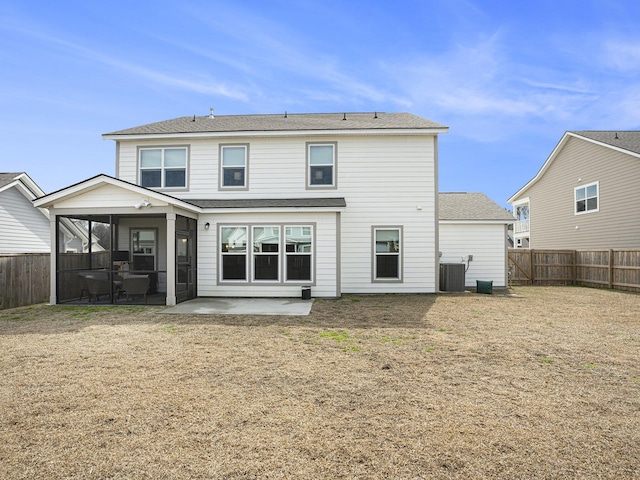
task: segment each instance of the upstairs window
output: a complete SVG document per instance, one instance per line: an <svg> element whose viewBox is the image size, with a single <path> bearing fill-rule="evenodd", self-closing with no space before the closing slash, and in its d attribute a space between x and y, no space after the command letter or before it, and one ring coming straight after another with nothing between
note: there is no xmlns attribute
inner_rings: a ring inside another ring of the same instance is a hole
<svg viewBox="0 0 640 480"><path fill-rule="evenodd" d="M598 181L590 184L574 188L575 204L575 215L593 212L597 212L599 209L599 186Z"/></svg>
<svg viewBox="0 0 640 480"><path fill-rule="evenodd" d="M229 189L227 188L246 189L247 187L248 145L221 145L220 150L220 188Z"/></svg>
<svg viewBox="0 0 640 480"><path fill-rule="evenodd" d="M332 188L336 187L336 143L329 144L307 144L307 176L308 180L307 185L308 188Z"/></svg>
<svg viewBox="0 0 640 480"><path fill-rule="evenodd" d="M186 188L187 151L187 147L170 147L165 148L144 148L139 150L140 180L140 185L149 188Z"/></svg>

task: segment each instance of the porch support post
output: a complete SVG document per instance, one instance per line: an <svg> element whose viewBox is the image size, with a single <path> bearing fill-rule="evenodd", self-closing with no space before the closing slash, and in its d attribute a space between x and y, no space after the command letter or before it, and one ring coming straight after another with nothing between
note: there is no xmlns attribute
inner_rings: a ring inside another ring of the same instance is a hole
<svg viewBox="0 0 640 480"><path fill-rule="evenodd" d="M58 242L58 226L57 215L50 211L50 304L53 305L57 304L57 257L59 249Z"/></svg>
<svg viewBox="0 0 640 480"><path fill-rule="evenodd" d="M176 214L172 212L166 214L167 232L167 257L166 261L167 279L166 306L171 306L176 305L176 261L175 256L176 234Z"/></svg>

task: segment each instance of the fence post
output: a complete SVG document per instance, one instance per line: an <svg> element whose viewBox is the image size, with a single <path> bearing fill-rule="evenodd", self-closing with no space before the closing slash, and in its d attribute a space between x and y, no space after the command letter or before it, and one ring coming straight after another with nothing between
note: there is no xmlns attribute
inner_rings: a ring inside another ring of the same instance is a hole
<svg viewBox="0 0 640 480"><path fill-rule="evenodd" d="M531 276L530 274L531 281L531 284L534 285L535 278L535 274L534 255L534 250L530 249L529 251L530 257Z"/></svg>
<svg viewBox="0 0 640 480"><path fill-rule="evenodd" d="M578 283L577 280L577 254L576 250L572 250L572 264L573 262L572 271L572 285L575 285L574 286Z"/></svg>
<svg viewBox="0 0 640 480"><path fill-rule="evenodd" d="M609 289L613 289L613 260L614 258L613 253L613 249L609 249L608 268L608 285Z"/></svg>

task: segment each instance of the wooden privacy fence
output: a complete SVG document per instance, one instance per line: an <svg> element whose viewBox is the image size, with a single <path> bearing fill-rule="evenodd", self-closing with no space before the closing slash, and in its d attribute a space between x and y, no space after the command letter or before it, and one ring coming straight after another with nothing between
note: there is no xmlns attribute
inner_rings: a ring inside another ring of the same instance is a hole
<svg viewBox="0 0 640 480"><path fill-rule="evenodd" d="M618 249L598 250L547 250L525 249L508 249L510 285L577 285L608 288L633 291L640 291L640 250L622 250Z"/></svg>
<svg viewBox="0 0 640 480"><path fill-rule="evenodd" d="M0 256L0 309L5 309L45 302L49 301L50 283L50 254L4 255Z"/></svg>

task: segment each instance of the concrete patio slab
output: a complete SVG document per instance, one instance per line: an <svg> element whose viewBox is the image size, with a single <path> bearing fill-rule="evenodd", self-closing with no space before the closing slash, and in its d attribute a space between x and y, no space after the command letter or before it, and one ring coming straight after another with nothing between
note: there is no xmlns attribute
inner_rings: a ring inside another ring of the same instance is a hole
<svg viewBox="0 0 640 480"><path fill-rule="evenodd" d="M164 310L160 313L171 314L223 314L246 315L267 315L304 316L309 315L314 300L306 300L286 298L210 298L199 298L184 302Z"/></svg>

